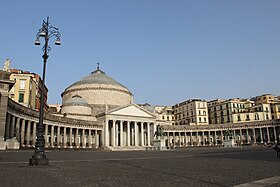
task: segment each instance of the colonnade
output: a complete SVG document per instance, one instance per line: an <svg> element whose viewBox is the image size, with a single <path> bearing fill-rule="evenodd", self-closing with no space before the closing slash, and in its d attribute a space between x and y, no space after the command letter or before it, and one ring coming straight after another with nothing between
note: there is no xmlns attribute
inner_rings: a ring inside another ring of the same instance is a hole
<svg viewBox="0 0 280 187"><path fill-rule="evenodd" d="M154 123L152 122L139 122L135 121L115 120L107 120L105 126L105 133L104 131L105 139L105 146L108 147L115 147L136 146L140 146L144 147L148 146L152 146L153 137L154 131Z"/></svg>
<svg viewBox="0 0 280 187"><path fill-rule="evenodd" d="M55 124L51 122L44 122L45 130L45 134L44 132L45 140L45 147L60 148L98 148L102 146L102 128L96 128L91 126L81 125L76 126L71 124ZM21 147L35 147L36 137L36 128L38 124L38 119L36 118L33 119L29 117L29 118L23 116L19 116L7 113L6 119L5 136L5 140L15 138L19 142Z"/></svg>
<svg viewBox="0 0 280 187"><path fill-rule="evenodd" d="M166 134L166 146L170 147L175 146L179 147L188 146L217 146L224 145L224 141L229 137L234 140L237 145L248 144L263 144L276 143L280 138L280 130L279 126L275 126L270 126L242 127L227 129L208 129L202 130L204 129L194 130L165 130ZM231 135L227 134L231 131Z"/></svg>

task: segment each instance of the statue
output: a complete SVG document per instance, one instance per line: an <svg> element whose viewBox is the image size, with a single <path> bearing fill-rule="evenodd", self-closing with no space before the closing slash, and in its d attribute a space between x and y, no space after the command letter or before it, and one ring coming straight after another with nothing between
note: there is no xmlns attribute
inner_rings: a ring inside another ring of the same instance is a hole
<svg viewBox="0 0 280 187"><path fill-rule="evenodd" d="M5 71L9 71L10 67L11 61L10 59L6 59L6 61L5 61L3 70Z"/></svg>
<svg viewBox="0 0 280 187"><path fill-rule="evenodd" d="M159 125L157 125L156 131L154 135L155 137L156 135L157 139L159 139L164 136L165 136L164 129Z"/></svg>

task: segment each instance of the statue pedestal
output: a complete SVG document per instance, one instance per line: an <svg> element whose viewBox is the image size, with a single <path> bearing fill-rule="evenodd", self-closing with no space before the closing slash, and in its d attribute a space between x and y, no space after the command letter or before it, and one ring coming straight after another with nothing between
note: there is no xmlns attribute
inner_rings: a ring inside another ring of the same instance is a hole
<svg viewBox="0 0 280 187"><path fill-rule="evenodd" d="M20 143L15 139L17 138L14 138L6 140L6 143L7 149L19 149L20 147Z"/></svg>
<svg viewBox="0 0 280 187"><path fill-rule="evenodd" d="M0 150L6 150L6 142L4 140L0 140Z"/></svg>
<svg viewBox="0 0 280 187"><path fill-rule="evenodd" d="M224 140L224 147L235 147L234 139L226 139L228 140Z"/></svg>
<svg viewBox="0 0 280 187"><path fill-rule="evenodd" d="M154 140L153 142L153 146L154 150L166 150L167 149L165 143L165 139L157 139L159 140Z"/></svg>

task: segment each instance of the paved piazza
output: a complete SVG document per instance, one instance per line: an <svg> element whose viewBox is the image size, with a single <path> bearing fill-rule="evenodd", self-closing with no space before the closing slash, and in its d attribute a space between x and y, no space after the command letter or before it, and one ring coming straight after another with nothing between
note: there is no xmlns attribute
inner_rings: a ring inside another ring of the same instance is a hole
<svg viewBox="0 0 280 187"><path fill-rule="evenodd" d="M0 152L0 186L6 187L11 186L113 186L216 186L280 186L280 158L276 158L276 152L270 148L264 147L245 147L241 148L200 148L178 149L174 151L151 151L115 152L99 150L93 150L89 151L83 150L46 150L47 157L50 159L50 166L45 167L43 166L35 167L28 166L28 159L32 157L33 151L29 150L6 151Z"/></svg>

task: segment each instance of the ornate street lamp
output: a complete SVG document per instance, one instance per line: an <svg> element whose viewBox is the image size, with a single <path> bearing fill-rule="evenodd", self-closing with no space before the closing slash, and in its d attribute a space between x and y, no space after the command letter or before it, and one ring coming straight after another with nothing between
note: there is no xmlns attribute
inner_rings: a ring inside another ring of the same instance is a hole
<svg viewBox="0 0 280 187"><path fill-rule="evenodd" d="M42 49L44 53L42 57L44 62L43 67L43 74L41 88L40 105L39 122L36 133L36 137L37 137L35 145L35 152L32 157L29 161L29 165L35 166L40 165L48 165L50 160L46 157L44 149L45 148L44 129L43 119L44 117L44 108L45 78L46 64L48 57L48 52L52 49L48 45L49 40L52 36L56 37L55 45L60 45L60 38L61 34L59 33L58 28L56 28L49 24L49 17L47 17L47 21L43 21L42 27L39 31L36 36L35 45L40 45L39 37L40 39L40 37L44 38L45 42L45 43Z"/></svg>

